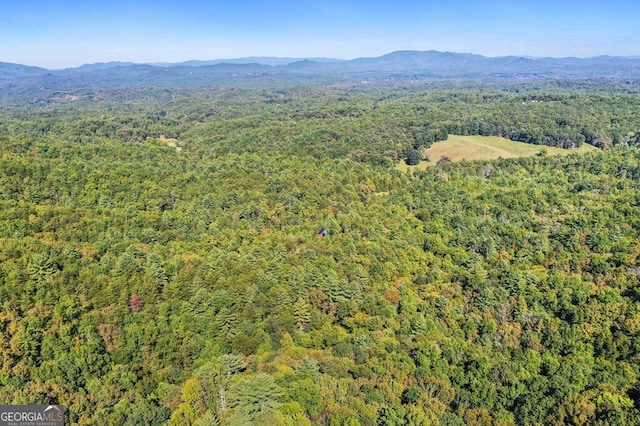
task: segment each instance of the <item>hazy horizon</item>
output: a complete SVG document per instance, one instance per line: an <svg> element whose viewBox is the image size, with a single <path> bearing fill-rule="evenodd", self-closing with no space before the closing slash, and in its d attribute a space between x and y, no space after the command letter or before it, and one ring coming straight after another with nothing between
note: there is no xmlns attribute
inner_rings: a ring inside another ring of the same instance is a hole
<svg viewBox="0 0 640 426"><path fill-rule="evenodd" d="M374 58L376 57L361 56L350 58L308 57L289 57L267 56L259 56L255 55L251 56L220 58L196 59L175 62L167 61L141 62L142 61L118 61L120 60L89 62L67 67L43 67L36 65L25 64L14 62L0 61L0 63L6 63L19 65L39 67L51 71L61 71L67 69L73 69L85 66L117 64L151 65L154 66L168 66L200 62L205 63L213 62L220 63L227 61L231 63L246 64L255 63L263 65L284 65L299 60L324 60L347 61L364 58ZM489 58L494 58L508 56L520 57L530 59L542 59L546 58L563 59L571 58L573 57L549 56L540 56L536 57L528 55L504 55L498 56L480 55ZM640 59L640 56L634 55L595 55L597 56L574 57L572 58L586 59L595 58L599 56L605 56L635 59ZM442 53L465 54L477 54L473 52L461 52L437 51ZM397 50L376 56L377 57L408 50ZM286 62L273 64L272 61L284 61ZM427 52L427 50L421 51L411 50L417 52Z"/></svg>
<svg viewBox="0 0 640 426"><path fill-rule="evenodd" d="M592 1L576 2L527 1L515 4L501 0L475 1L437 1L425 4L414 1L402 0L390 4L382 1L310 1L302 4L287 0L275 3L250 1L234 4L188 0L178 4L167 1L136 0L132 1L113 0L107 3L88 3L77 0L59 1L36 0L6 5L0 18L0 61L56 69L75 67L85 64L114 61L144 63L198 61L252 57L306 58L317 57L344 59L379 56L398 50L432 50L479 54L488 57L506 56L557 57L640 56L640 29L635 21L640 14L640 4L627 1L596 2Z"/></svg>

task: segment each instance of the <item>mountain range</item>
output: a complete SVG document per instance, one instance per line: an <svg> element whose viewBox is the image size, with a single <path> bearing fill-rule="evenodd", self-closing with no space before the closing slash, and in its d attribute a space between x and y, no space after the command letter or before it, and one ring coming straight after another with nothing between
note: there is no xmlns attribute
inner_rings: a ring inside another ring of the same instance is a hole
<svg viewBox="0 0 640 426"><path fill-rule="evenodd" d="M126 62L116 62L89 64L80 67L56 70L0 62L0 102L15 94L32 92L36 89L48 91L65 91L85 89L103 89L149 87L248 86L266 86L298 84L333 84L341 82L384 81L392 80L449 79L595 78L602 79L640 79L640 58L602 56L590 58L534 58L518 56L488 57L475 54L432 51L397 51L378 57L344 60L325 58L313 58L309 59L262 57L169 63L141 64Z"/></svg>

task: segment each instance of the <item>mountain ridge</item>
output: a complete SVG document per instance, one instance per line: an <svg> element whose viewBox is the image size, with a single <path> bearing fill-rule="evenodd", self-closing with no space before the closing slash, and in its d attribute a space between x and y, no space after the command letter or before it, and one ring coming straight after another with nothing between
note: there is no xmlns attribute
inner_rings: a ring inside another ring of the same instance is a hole
<svg viewBox="0 0 640 426"><path fill-rule="evenodd" d="M141 65L148 65L161 68L176 67L197 67L215 65L223 63L241 65L256 64L277 67L287 66L299 62L307 62L323 64L369 63L378 62L395 62L399 60L418 59L421 64L426 59L441 61L443 59L454 61L466 60L485 61L489 62L510 59L518 59L535 62L555 63L576 62L587 63L597 61L635 61L640 60L640 56L623 56L601 55L583 58L575 57L534 57L523 55L486 56L473 53L430 50L397 50L379 56L371 57L358 57L351 59L340 59L324 57L310 57L298 58L292 57L258 56L204 60L190 60L179 62L144 62L116 61L88 63L75 67L68 67L61 69L50 69L42 67L24 65L18 63L0 62L0 69L4 70L7 66L25 71L30 70L31 73L41 72L80 71L92 71L126 66Z"/></svg>
<svg viewBox="0 0 640 426"><path fill-rule="evenodd" d="M41 74L52 72L52 71L44 68L13 63L4 62L0 62L0 78L13 77L20 77Z"/></svg>
<svg viewBox="0 0 640 426"><path fill-rule="evenodd" d="M39 99L47 93L75 90L99 90L153 87L159 88L221 86L266 88L296 85L358 84L376 82L386 84L390 81L444 79L486 80L491 79L617 79L640 80L640 58L604 56L589 58L530 58L513 55L509 56L489 57L476 54L434 51L399 50L377 57L364 57L347 60L324 58L309 58L305 59L265 57L251 57L226 60L196 61L158 65L123 62L109 62L83 65L79 67L56 70L0 62L0 101L11 103L17 99L24 99L26 94Z"/></svg>

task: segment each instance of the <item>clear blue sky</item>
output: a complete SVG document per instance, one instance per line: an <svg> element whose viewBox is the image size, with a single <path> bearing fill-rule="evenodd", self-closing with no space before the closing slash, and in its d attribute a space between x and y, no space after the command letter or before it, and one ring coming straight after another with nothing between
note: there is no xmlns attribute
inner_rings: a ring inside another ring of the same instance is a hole
<svg viewBox="0 0 640 426"><path fill-rule="evenodd" d="M476 53L488 56L514 55L555 56L640 55L640 2L636 0L564 1L444 0L344 1L332 0L260 1L252 0L210 1L188 0L0 0L0 62L11 62L54 68L77 66L86 63L114 61L150 62L200 60L254 56L355 58L377 56L396 50L435 50Z"/></svg>

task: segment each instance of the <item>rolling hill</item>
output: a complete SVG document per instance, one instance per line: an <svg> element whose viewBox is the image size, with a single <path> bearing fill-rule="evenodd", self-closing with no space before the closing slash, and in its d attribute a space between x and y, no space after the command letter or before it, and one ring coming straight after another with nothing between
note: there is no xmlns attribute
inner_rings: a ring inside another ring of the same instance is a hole
<svg viewBox="0 0 640 426"><path fill-rule="evenodd" d="M563 58L528 58L515 56L489 57L474 54L431 51L397 51L379 57L348 60L343 61L321 58L296 60L292 58L252 58L206 61L192 61L175 64L137 64L117 62L84 65L80 67L55 71L15 64L0 63L0 96L6 95L8 90L39 88L54 90L66 90L87 88L102 89L150 86L170 87L177 86L207 86L213 84L228 86L279 86L293 84L329 84L339 82L369 80L373 81L435 79L463 79L584 78L607 79L640 79L640 59L627 57Z"/></svg>

